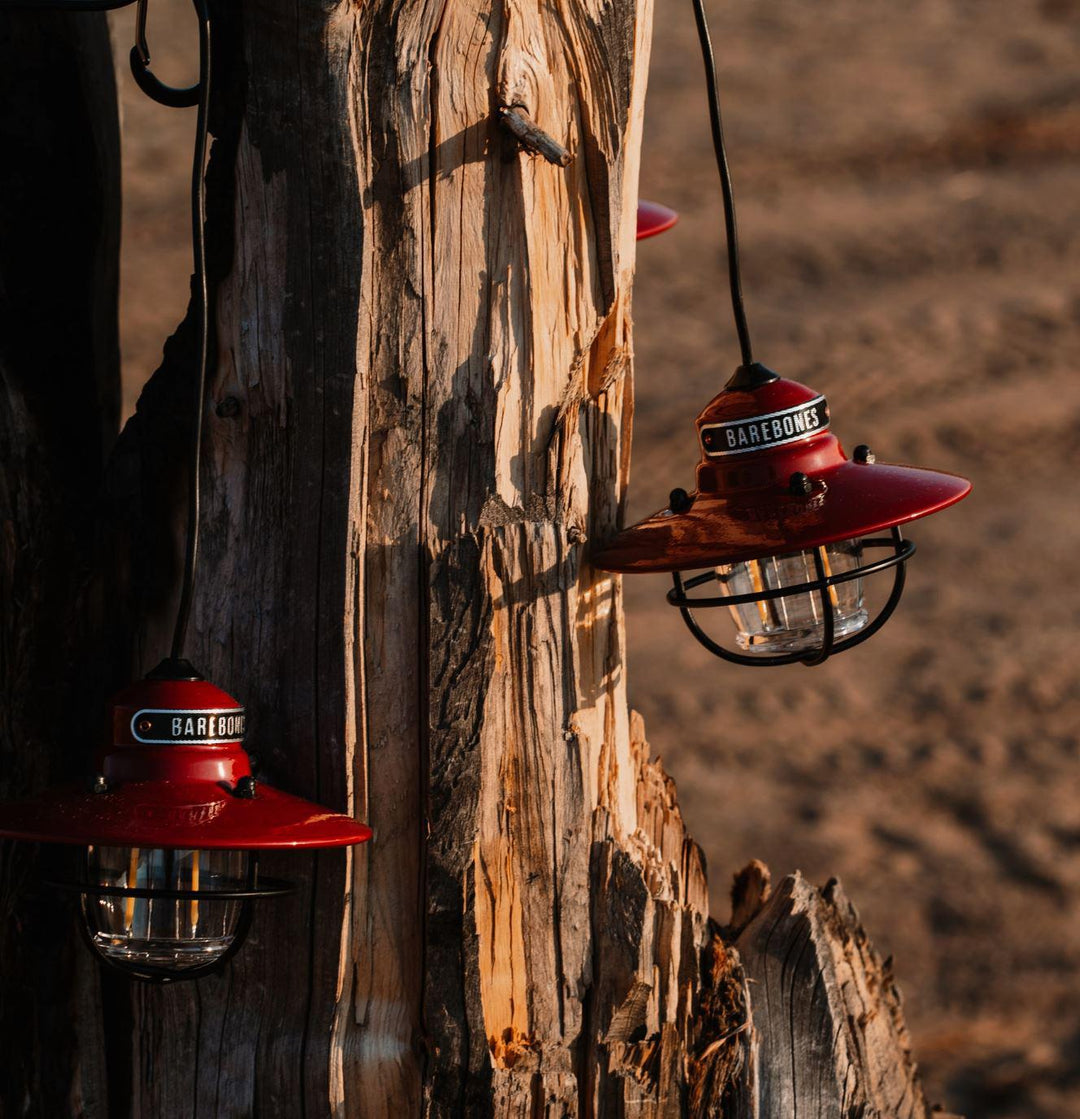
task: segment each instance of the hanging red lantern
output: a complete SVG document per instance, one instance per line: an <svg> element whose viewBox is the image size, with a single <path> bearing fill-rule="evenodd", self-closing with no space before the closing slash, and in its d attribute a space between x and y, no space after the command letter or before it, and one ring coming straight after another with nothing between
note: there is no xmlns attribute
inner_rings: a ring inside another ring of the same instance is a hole
<svg viewBox="0 0 1080 1119"><path fill-rule="evenodd" d="M866 445L857 446L851 462L830 430L826 398L803 385L784 379L754 359L742 291L735 205L724 140L717 77L703 0L692 0L705 68L712 138L721 187L727 255L729 293L742 362L725 387L696 419L701 456L695 491L672 490L669 507L626 530L591 556L595 567L619 573L670 572L675 583L667 597L700 643L720 658L744 665L816 664L867 639L883 625L899 602L914 545L903 538L900 525L948 507L971 491L968 480L940 472L877 463ZM728 608L736 622L738 652L727 648L700 625L695 610ZM886 602L872 620L864 603L863 579L891 568L894 584Z"/></svg>
<svg viewBox="0 0 1080 1119"><path fill-rule="evenodd" d="M816 663L866 640L882 626L899 602L914 544L904 539L899 526L953 505L970 491L970 482L952 474L878 462L864 444L849 461L832 431L825 396L756 364L741 369L696 419L701 458L695 491L673 490L669 507L631 527L594 555L592 562L601 569L623 573L672 572L675 585L667 596L698 640L719 657L745 665ZM693 611L726 607L736 621L738 653L726 648L703 628ZM892 569L893 592L872 621L865 606L863 579Z"/></svg>
<svg viewBox="0 0 1080 1119"><path fill-rule="evenodd" d="M90 786L57 789L27 801L0 807L0 837L82 848L78 873L54 884L80 894L86 940L101 959L135 978L163 981L198 977L220 967L244 943L254 900L291 891L291 884L259 877L256 853L275 849L306 850L362 844L372 836L366 824L256 781L242 744L247 716L236 700L197 674L183 657L196 580L199 528L201 435L207 384L209 315L204 235L205 215L204 183L210 90L210 15L207 0L194 0L200 38L199 84L182 90L163 85L149 69L150 52L146 40L146 0L139 0L135 45L131 53L132 71L141 89L157 102L174 107L197 106L191 199L198 355L191 398L188 512L184 565L171 654L153 673L113 699L109 739ZM121 6L130 0L43 0L40 7L90 10Z"/></svg>
<svg viewBox="0 0 1080 1119"><path fill-rule="evenodd" d="M52 790L31 800L2 806L0 837L84 848L75 875L53 884L80 894L86 941L102 960L140 979L164 980L199 977L219 967L240 948L250 924L254 900L290 892L291 884L258 876L258 852L273 850L307 850L360 844L371 838L370 828L352 818L256 781L243 742L247 714L234 698L199 676L186 662L169 660L147 678L123 690L111 703L109 742L97 759L96 776L89 784Z"/></svg>
<svg viewBox="0 0 1080 1119"><path fill-rule="evenodd" d="M678 215L676 211L660 204L640 199L637 210L637 220L636 239L640 241L657 235L666 231L673 227L678 221Z"/></svg>

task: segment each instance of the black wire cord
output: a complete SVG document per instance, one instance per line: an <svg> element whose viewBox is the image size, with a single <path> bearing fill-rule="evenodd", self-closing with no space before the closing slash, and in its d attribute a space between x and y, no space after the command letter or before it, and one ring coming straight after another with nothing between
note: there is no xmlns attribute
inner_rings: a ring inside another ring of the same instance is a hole
<svg viewBox="0 0 1080 1119"><path fill-rule="evenodd" d="M194 0L199 22L200 78L197 90L198 111L191 183L191 216L198 340L197 345L197 370L189 464L189 489L184 570L171 650L172 660L180 660L183 654L191 613L198 558L200 510L200 469L208 358L209 308L205 253L205 176L210 88L211 37L207 0ZM730 293L743 366L751 366L754 361L742 290L736 218L731 177L725 148L715 59L703 0L693 1L707 84L712 137L721 184L725 223ZM136 78L145 75L149 57L144 38L146 0L142 0L139 42L132 55ZM163 105L190 103L166 95L164 86L155 94L140 80L140 86Z"/></svg>
<svg viewBox="0 0 1080 1119"><path fill-rule="evenodd" d="M712 138L721 182L726 236L730 295L743 366L750 366L754 362L742 291L736 218L731 178L724 141L715 59L703 0L693 0L693 4L703 59L708 93Z"/></svg>
<svg viewBox="0 0 1080 1119"><path fill-rule="evenodd" d="M150 52L146 36L148 0L138 0L135 44L130 53L131 71L140 89L156 103L170 107L198 106L191 178L191 225L194 273L194 305L197 335L196 361L191 438L188 467L188 504L183 575L173 635L170 658L153 671L167 676L190 667L182 660L192 605L197 565L200 519L200 470L208 359L209 307L205 246L205 170L208 138L211 56L211 38L208 0L193 0L199 26L199 82L190 88L173 88L162 83L150 70ZM89 0L92 5L120 5L131 0Z"/></svg>
<svg viewBox="0 0 1080 1119"><path fill-rule="evenodd" d="M198 558L200 507L200 469L208 358L209 308L205 252L205 167L208 138L208 119L210 92L211 41L209 13L206 0L194 0L199 24L199 83L197 87L197 119L191 181L191 219L193 252L195 309L197 318L197 372L194 389L191 441L189 455L188 506L184 566L180 596L172 640L171 657L174 661L182 659L190 619ZM140 32L140 42L132 53L132 65L138 79L141 71L145 75L150 56ZM139 85L160 103L177 105L185 103L153 92L140 80ZM139 7L145 13L145 0Z"/></svg>

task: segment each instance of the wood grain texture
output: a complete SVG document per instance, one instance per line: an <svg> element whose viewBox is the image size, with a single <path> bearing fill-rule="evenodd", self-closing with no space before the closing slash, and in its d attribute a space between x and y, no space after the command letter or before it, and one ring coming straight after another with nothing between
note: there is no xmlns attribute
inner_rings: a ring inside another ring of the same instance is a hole
<svg viewBox="0 0 1080 1119"><path fill-rule="evenodd" d="M679 1044L686 1039L706 909L703 865L626 705L620 584L587 567L585 543L614 529L627 480L635 194L650 15L648 3L575 3L559 9L478 0L300 10L272 1L215 11L217 60L209 205L216 364L205 422L204 541L192 654L205 671L245 700L252 714L250 742L264 778L368 818L376 840L352 856L304 856L276 869L300 879L298 896L260 912L250 944L221 979L116 997L106 1015L114 1035L130 1028L132 1051L109 1082L112 1100L136 1115L334 1115L599 1113L626 1097L640 1114L669 1113L686 1088ZM165 636L176 568L153 544L175 523L167 503L147 503L148 486L180 499L178 396L191 367L191 329L183 324L124 434L110 473L118 520L137 528L116 547L142 598L130 634L144 668ZM564 170L518 152L499 124L497 106L509 98L581 154ZM624 885L641 898L632 922L608 937Z"/></svg>
<svg viewBox="0 0 1080 1119"><path fill-rule="evenodd" d="M930 1113L918 1077L901 1011L901 1002L889 961L883 963L871 945L856 912L835 879L820 891L796 875L787 877L739 935L736 944L752 993L752 1020L756 1037L760 1115L774 1117L798 1115L810 1119L925 1119Z"/></svg>
<svg viewBox="0 0 1080 1119"><path fill-rule="evenodd" d="M104 16L0 10L0 312L0 798L23 796L83 772L91 763L85 746L99 726L102 681L97 662L82 652L100 630L101 615L87 593L94 510L104 457L116 434L119 404L117 313L120 212L119 123L109 35ZM40 877L54 868L54 855L23 845L1 844L0 866L0 1115L55 1117L98 1102L103 1052L97 1018L97 974L77 942L71 904L41 887Z"/></svg>
<svg viewBox="0 0 1080 1119"><path fill-rule="evenodd" d="M49 980L60 1013L40 1016L5 1101L31 1096L40 1115L152 1119L451 1117L783 1117L798 1115L923 1115L893 989L839 893L788 879L770 901L764 867L743 874L730 928L710 925L704 859L684 828L673 784L649 753L642 723L628 708L621 582L590 567L589 548L618 529L628 479L636 180L651 16L650 0L396 0L300 6L277 0L217 3L207 228L214 327L203 470L203 545L189 656L249 707L249 744L260 778L369 820L375 841L353 852L273 856L265 870L297 881L295 895L260 906L247 946L219 976L169 987L135 986L74 959ZM109 457L97 523L81 530L99 579L46 601L69 546L31 460L54 422L23 374L32 367L4 348L0 428L16 449L0 481L6 503L1 575L22 612L0 631L5 692L51 680L47 665L27 663L28 637L60 608L109 626L79 640L99 692L153 665L167 646L178 573L195 342L191 316L178 329ZM71 397L94 422L58 427L49 467L67 478L64 500L88 509L115 400L115 317L97 337L99 301L115 316L115 243L107 236L80 260L104 271L107 287L71 291L88 328ZM501 104L519 104L548 135L565 136L574 158L565 168L524 154L498 121ZM17 754L24 706L0 712L3 748ZM116 190L107 182L98 201L111 232ZM789 1085L793 1052L807 1065ZM100 693L74 708L100 712ZM39 990L23 983L15 1009Z"/></svg>
<svg viewBox="0 0 1080 1119"><path fill-rule="evenodd" d="M636 179L650 14L648 4L572 4L549 8L511 1L446 5L429 53L432 59L425 462L421 507L430 562L427 920L424 1018L429 1060L424 1104L429 1115L662 1114L681 1107L686 1072L678 1048L685 1041L706 909L703 867L683 829L673 797L626 708L620 585L588 567L586 543L612 532L625 488L631 406L629 314L634 247ZM499 104L517 104L576 155L565 169L521 154L497 126Z"/></svg>

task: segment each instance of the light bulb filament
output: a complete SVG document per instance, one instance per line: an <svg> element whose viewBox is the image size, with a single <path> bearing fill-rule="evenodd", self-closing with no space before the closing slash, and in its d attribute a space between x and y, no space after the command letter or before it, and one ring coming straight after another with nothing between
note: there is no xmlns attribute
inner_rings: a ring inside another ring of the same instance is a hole
<svg viewBox="0 0 1080 1119"><path fill-rule="evenodd" d="M832 578L833 574L826 547L822 546L818 550L821 557L823 568L827 578ZM835 586L830 584L828 590L831 602L834 610L839 609L839 598Z"/></svg>
<svg viewBox="0 0 1080 1119"><path fill-rule="evenodd" d="M130 853L126 882L127 889L133 889L137 887L138 875L138 866L140 851L138 847L132 847ZM125 899L124 925L127 931L131 933L133 925L136 898L128 895Z"/></svg>
<svg viewBox="0 0 1080 1119"><path fill-rule="evenodd" d="M199 851L195 849L192 853L191 886L192 891L198 891L199 887L200 865ZM193 898L190 903L190 921L192 937L196 934L199 918L199 901Z"/></svg>

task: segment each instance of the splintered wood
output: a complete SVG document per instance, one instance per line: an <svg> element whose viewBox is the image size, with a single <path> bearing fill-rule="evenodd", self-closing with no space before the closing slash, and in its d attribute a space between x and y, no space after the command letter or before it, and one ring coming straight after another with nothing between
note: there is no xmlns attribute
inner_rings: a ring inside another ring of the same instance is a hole
<svg viewBox="0 0 1080 1119"><path fill-rule="evenodd" d="M239 0L214 5L215 81L207 207L215 354L206 416L201 565L189 655L210 678L246 701L259 771L284 788L369 820L375 839L353 854L298 855L270 869L297 881L297 894L259 908L249 941L223 978L151 988L80 981L77 1049L69 1037L52 1113L178 1119L242 1116L651 1119L686 1116L899 1119L925 1115L893 986L840 893L788 878L770 899L764 867L744 874L731 929L710 926L704 859L684 827L674 790L629 709L621 582L591 568L588 550L618 529L628 481L632 388L631 306L638 168L652 0L369 0L351 5ZM114 684L160 656L170 624L194 334L190 316L171 341L113 455L103 507L104 587ZM5 370L0 430L17 434L16 466L49 445L50 408L26 419L33 370ZM574 158L534 159L500 123L499 106L515 106ZM20 539L0 549L0 586L23 588L22 554L45 549L19 520ZM25 748L16 722L0 720L9 753Z"/></svg>
<svg viewBox="0 0 1080 1119"><path fill-rule="evenodd" d="M430 556L428 773L430 781L425 1012L430 1052L425 1100L429 1115L614 1114L613 1107L656 1115L684 1092L686 1046L707 906L703 862L685 833L671 786L653 763L627 707L620 584L588 567L587 546L613 532L626 486L631 409L629 312L634 252L637 164L648 49L649 3L581 3L553 9L510 0L498 8L469 2L446 6L428 52L433 67L431 129L422 191L429 221L422 229L428 357L420 376L428 424L420 489L424 545ZM555 165L517 150L492 112L491 83L501 105L512 105L575 154Z"/></svg>
<svg viewBox="0 0 1080 1119"><path fill-rule="evenodd" d="M762 1116L802 1115L880 1117L884 1119L925 1119L929 1112L917 1074L890 964L883 963L872 947L855 910L835 879L819 891L798 875L787 877L738 935L736 944L752 994L752 1018L757 1039L758 1105Z"/></svg>

